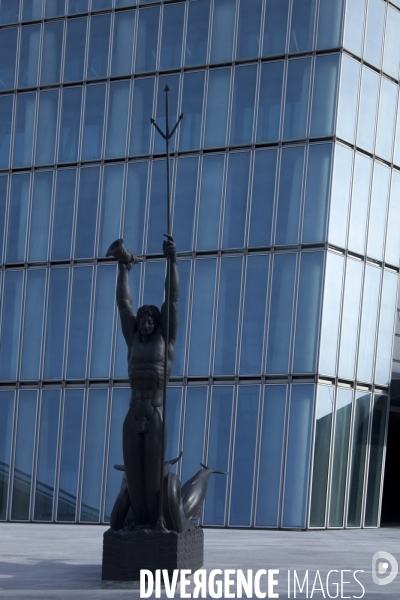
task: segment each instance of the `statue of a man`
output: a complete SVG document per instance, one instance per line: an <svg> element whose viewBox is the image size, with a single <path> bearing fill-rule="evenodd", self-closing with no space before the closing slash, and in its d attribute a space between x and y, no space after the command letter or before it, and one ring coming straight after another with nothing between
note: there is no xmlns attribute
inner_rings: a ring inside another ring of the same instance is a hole
<svg viewBox="0 0 400 600"><path fill-rule="evenodd" d="M172 368L178 321L178 307L179 281L176 257L176 246L171 237L163 243L164 256L170 261L169 333L168 364L164 363L167 313L167 301L162 304L161 313L156 306L144 305L135 314L129 282L129 272L134 262L126 264L119 262L116 298L121 320L122 330L128 349L128 369L130 386L132 391L129 410L123 425L123 451L125 470L134 525L155 528L159 514L159 495L162 453L162 417L164 372L166 367L168 379ZM166 301L168 291L166 286L165 297Z"/></svg>

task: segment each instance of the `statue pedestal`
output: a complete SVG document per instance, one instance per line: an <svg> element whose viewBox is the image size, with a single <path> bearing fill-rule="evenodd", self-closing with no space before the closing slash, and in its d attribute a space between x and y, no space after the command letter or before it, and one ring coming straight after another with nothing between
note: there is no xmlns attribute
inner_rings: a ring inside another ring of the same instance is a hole
<svg viewBox="0 0 400 600"><path fill-rule="evenodd" d="M146 569L154 572L158 569L167 569L170 577L175 569L189 569L193 572L202 567L204 558L204 534L201 528L196 527L194 530L181 533L172 532L162 533L129 530L113 531L109 529L104 533L103 544L102 581L140 581L140 569Z"/></svg>

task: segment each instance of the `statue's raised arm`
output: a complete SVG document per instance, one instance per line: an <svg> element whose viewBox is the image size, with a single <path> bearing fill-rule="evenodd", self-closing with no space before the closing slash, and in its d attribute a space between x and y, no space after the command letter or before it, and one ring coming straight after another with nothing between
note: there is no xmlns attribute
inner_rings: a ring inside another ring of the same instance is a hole
<svg viewBox="0 0 400 600"><path fill-rule="evenodd" d="M176 256L176 246L171 236L168 236L168 240L163 242L163 251L169 263L167 267L170 271L169 300L169 344L173 346L176 340L178 324L178 309L179 283L179 277ZM168 282L167 280L168 274L167 275L165 285L165 300L162 306L161 313L161 323L164 340L166 336L167 306Z"/></svg>

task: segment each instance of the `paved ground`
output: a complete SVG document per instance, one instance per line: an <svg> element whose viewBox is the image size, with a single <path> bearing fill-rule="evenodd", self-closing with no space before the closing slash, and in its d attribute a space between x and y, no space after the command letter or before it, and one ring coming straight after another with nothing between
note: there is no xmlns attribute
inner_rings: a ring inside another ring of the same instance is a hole
<svg viewBox="0 0 400 600"><path fill-rule="evenodd" d="M400 562L400 529L388 528L377 530L362 530L303 532L229 530L205 530L205 567L209 573L213 569L242 569L247 575L247 569L253 569L253 576L258 569L279 569L279 574L274 576L279 582L273 591L279 593L279 598L288 598L288 570L290 570L291 592L289 597L293 598L293 571L295 570L301 585L307 569L309 585L308 598L363 597L369 600L400 600L400 573L393 582L387 585L375 585L372 580L372 557L376 551L390 552ZM106 600L139 598L139 590L123 589L101 589L101 578L102 535L105 529L101 526L18 524L2 523L0 527L0 597L9 599L52 600L90 600L95 599ZM261 591L268 592L267 577L261 576ZM296 598L307 598L305 586L302 594L296 586ZM353 579L353 572L359 569L363 571L356 574L363 587ZM340 588L341 573L344 569L343 577L343 592ZM326 582L327 572L337 570L330 574L327 587ZM179 589L174 597L181 598ZM312 588L317 577L317 583L312 594ZM229 591L236 593L234 585ZM317 570L321 578L319 582Z"/></svg>

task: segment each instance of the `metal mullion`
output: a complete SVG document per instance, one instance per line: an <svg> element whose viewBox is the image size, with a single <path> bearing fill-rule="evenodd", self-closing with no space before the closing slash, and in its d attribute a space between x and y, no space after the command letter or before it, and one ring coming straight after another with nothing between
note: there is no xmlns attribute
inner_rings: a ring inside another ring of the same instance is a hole
<svg viewBox="0 0 400 600"><path fill-rule="evenodd" d="M207 465L209 443L209 439L211 416L211 405L212 391L212 387L209 381L205 386L207 391L206 392L206 408L204 428L203 441L203 446L202 457L205 465ZM200 509L199 526L203 526L204 516L204 501Z"/></svg>
<svg viewBox="0 0 400 600"><path fill-rule="evenodd" d="M99 524L105 524L105 507L107 487L108 473L109 449L112 414L113 396L113 388L112 383L108 388L107 406L105 430L103 463L101 497L100 507Z"/></svg>
<svg viewBox="0 0 400 600"><path fill-rule="evenodd" d="M388 432L390 413L390 388L387 394L387 411L384 436L382 458L381 472L379 493L378 514L377 527L381 527L381 517L383 497L383 493L385 472L387 445Z"/></svg>
<svg viewBox="0 0 400 600"><path fill-rule="evenodd" d="M82 164L76 167L75 191L74 206L72 223L71 238L71 252L70 257L71 263L74 259L75 251L76 235L78 215L79 202L80 198L80 177L82 168Z"/></svg>
<svg viewBox="0 0 400 600"><path fill-rule="evenodd" d="M19 71L20 63L20 56L22 41L21 43L22 33L22 26L19 22L16 25L17 30L16 57L14 77L14 84L12 92L15 94L18 88ZM20 4L22 5L22 1Z"/></svg>
<svg viewBox="0 0 400 600"><path fill-rule="evenodd" d="M106 493L105 494L106 472L106 457L108 456L107 447L108 425L108 411L110 392L110 388L108 385L107 388L101 388L103 389L107 389L107 409L105 421L104 426L104 439L102 457L103 462L101 472L101 484L100 488L99 509L99 517L98 524L102 523L104 514L104 508Z"/></svg>
<svg viewBox="0 0 400 600"><path fill-rule="evenodd" d="M296 337L297 314L298 302L298 298L300 282L300 272L302 264L301 258L303 253L300 251L295 252L296 260L296 268L294 278L293 296L292 305L291 325L291 329L288 358L287 362L288 366L287 373L292 375L293 371L294 356Z"/></svg>
<svg viewBox="0 0 400 600"><path fill-rule="evenodd" d="M199 221L201 195L202 181L203 165L204 155L200 154L198 156L198 169L196 190L196 194L194 214L194 221L192 241L192 250L195 251L197 250L197 244Z"/></svg>
<svg viewBox="0 0 400 600"><path fill-rule="evenodd" d="M200 131L200 153L204 147L205 134L207 117L208 92L209 76L210 71L207 65L204 72L205 73L204 78L203 104L202 109L202 121Z"/></svg>
<svg viewBox="0 0 400 600"><path fill-rule="evenodd" d="M350 420L350 426L348 448L348 457L346 478L345 495L344 501L343 522L343 528L348 529L347 521L348 519L349 497L350 495L350 487L352 471L353 441L354 433L353 429L354 429L356 410L356 403L357 401L356 396L358 392L363 391L359 389L355 388L352 395L353 396L352 405L352 412ZM355 528L349 527L350 530Z"/></svg>
<svg viewBox="0 0 400 600"><path fill-rule="evenodd" d="M258 57L261 58L263 57L264 31L265 29L266 7L266 0L262 0L261 15L260 31L259 50Z"/></svg>
<svg viewBox="0 0 400 600"><path fill-rule="evenodd" d="M62 87L57 88L58 96L57 112L56 121L56 131L55 142L54 146L53 159L54 169L56 168L57 164L59 145L60 141L61 127L62 103Z"/></svg>
<svg viewBox="0 0 400 600"><path fill-rule="evenodd" d="M81 106L79 128L78 133L77 156L77 169L80 170L81 164L81 156L82 150L84 129L85 119L86 95L86 91L87 85L85 81L83 84L76 87L81 87L82 91L81 96Z"/></svg>
<svg viewBox="0 0 400 600"><path fill-rule="evenodd" d="M361 281L360 295L359 304L359 312L358 319L357 336L355 357L354 380L356 382L358 382L358 361L359 357L360 337L362 321L363 310L364 294L364 290L367 264L366 261L363 261L363 269Z"/></svg>
<svg viewBox="0 0 400 600"><path fill-rule="evenodd" d="M261 430L261 422L262 400L264 395L263 390L264 387L262 383L257 384L259 397L258 398L258 417L256 429L256 435L254 453L253 478L252 489L252 494L250 510L250 520L249 527L254 528L255 517L256 513L256 503L257 491L259 459L260 434Z"/></svg>
<svg viewBox="0 0 400 600"><path fill-rule="evenodd" d="M55 212L56 198L57 178L58 174L58 170L56 167L53 169L52 188L52 194L50 210L49 225L48 247L47 250L47 262L49 263L51 260L52 246L53 240ZM61 108L61 101L59 101L60 106ZM62 96L60 94L59 98Z"/></svg>
<svg viewBox="0 0 400 600"><path fill-rule="evenodd" d="M374 357L372 369L372 386L376 385L375 377L376 379L376 370L377 354L379 337L380 327L380 320L382 309L383 296L384 280L384 275L385 271L384 268L380 267L381 274L380 275L380 289L379 296L377 313L376 318L376 326L374 346ZM392 332L392 348L394 341ZM398 280L397 282L397 294L398 292Z"/></svg>
<svg viewBox="0 0 400 600"><path fill-rule="evenodd" d="M264 335L262 345L261 370L261 378L266 372L267 353L268 333L269 335L270 312L272 292L273 270L273 253L266 253L269 258L268 265L267 286L265 304L265 310L263 328Z"/></svg>
<svg viewBox="0 0 400 600"><path fill-rule="evenodd" d="M68 364L70 324L71 319L72 299L74 280L74 269L71 265L68 269L69 270L68 281L67 302L66 307L65 330L64 348L63 355L62 378L64 381L67 377L67 370Z"/></svg>
<svg viewBox="0 0 400 600"><path fill-rule="evenodd" d="M25 252L24 263L28 263L29 259L29 249L31 226L31 220L33 199L34 183L35 177L35 173L31 171L30 174L29 197L28 201L27 218L26 224L25 243Z"/></svg>
<svg viewBox="0 0 400 600"><path fill-rule="evenodd" d="M15 455L16 439L18 418L19 406L19 402L18 387L12 391L14 391L13 421L12 429L11 442L10 454L9 477L9 482L7 496L6 521L11 521L12 501L13 485L14 475Z"/></svg>
<svg viewBox="0 0 400 600"><path fill-rule="evenodd" d="M41 411L41 400L42 392L38 388L36 396L36 416L35 429L34 444L32 460L31 483L30 500L29 519L30 523L34 521L34 513L36 494L37 466L40 437Z"/></svg>
<svg viewBox="0 0 400 600"><path fill-rule="evenodd" d="M99 167L99 181L97 203L96 218L95 229L93 257L93 261L97 259L99 255L99 244L100 230L102 214L103 202L104 179L105 166L103 162Z"/></svg>
<svg viewBox="0 0 400 600"><path fill-rule="evenodd" d="M210 348L209 375L214 376L215 347L216 343L218 320L219 298L220 281L221 269L221 263L222 257L218 256L216 264L214 292L213 313L211 333Z"/></svg>
<svg viewBox="0 0 400 600"><path fill-rule="evenodd" d="M128 112L126 128L125 151L124 156L125 162L129 156L130 141L131 133L131 127L133 108L133 94L134 80L132 78L124 81L129 81L129 87L128 108Z"/></svg>
<svg viewBox="0 0 400 600"><path fill-rule="evenodd" d="M61 52L61 56L60 61L61 59L60 70L60 85L62 85L64 81L64 75L65 63L66 51L67 29L68 21L67 16L67 12L66 12L68 7L66 7L64 16L63 17L64 26L63 27L63 36ZM65 0L66 3L69 0Z"/></svg>
<svg viewBox="0 0 400 600"><path fill-rule="evenodd" d="M56 460L55 477L54 489L53 506L53 517L52 521L57 522L58 503L59 493L60 474L61 468L61 462L63 439L64 411L65 413L65 382L64 387L60 390L59 409L58 437Z"/></svg>
<svg viewBox="0 0 400 600"><path fill-rule="evenodd" d="M195 263L196 261L192 259L191 262L189 280L188 306L187 315L187 323L185 343L183 370L183 377L188 377L189 362L191 339L191 329L193 306L194 291L195 277Z"/></svg>
<svg viewBox="0 0 400 600"><path fill-rule="evenodd" d="M37 83L37 87L40 87L41 77L42 58L43 54L44 38L44 30L45 24L42 20L42 22L40 25L40 39L39 43L38 64ZM43 15L44 6L44 2L42 2L42 19L44 18Z"/></svg>
<svg viewBox="0 0 400 600"><path fill-rule="evenodd" d="M261 81L262 63L258 61L257 66L256 81L254 103L253 125L252 130L252 142L253 144L257 143L257 134L258 114L260 94L261 85Z"/></svg>
<svg viewBox="0 0 400 600"><path fill-rule="evenodd" d="M284 510L285 491L286 483L286 475L287 459L289 436L289 427L292 398L292 389L293 385L287 385L286 398L285 417L282 448L282 462L280 484L280 489L278 511L278 523L277 525L278 529L283 529L282 525Z"/></svg>
<svg viewBox="0 0 400 600"><path fill-rule="evenodd" d="M18 338L18 349L17 356L16 373L15 380L19 381L21 377L22 357L24 337L25 313L26 300L27 290L27 271L29 271L26 268L17 270L22 273L22 282L21 299L20 316L19 314L20 328Z"/></svg>
<svg viewBox="0 0 400 600"><path fill-rule="evenodd" d="M91 364L92 350L92 341L94 329L94 325L95 313L97 309L97 280L98 266L99 265L95 264L89 268L93 269L92 270L92 277L91 294L90 303L89 320L87 344L86 360L85 379L90 379Z"/></svg>
<svg viewBox="0 0 400 600"><path fill-rule="evenodd" d="M323 317L324 300L325 292L326 273L327 259L327 250L323 250L323 256L322 273L321 282L321 289L320 302L318 312L318 329L319 333L316 344L315 355L315 365L314 372L319 374L319 363L321 344L322 323ZM337 348L336 353L337 355Z"/></svg>
<svg viewBox="0 0 400 600"><path fill-rule="evenodd" d="M228 177L229 165L229 159L230 153L226 151L224 153L224 168L222 185L221 202L220 206L219 227L218 239L217 246L217 250L222 249L223 242L223 238L225 210L226 197Z"/></svg>
<svg viewBox="0 0 400 600"><path fill-rule="evenodd" d="M334 449L336 429L337 396L338 392L338 387L334 385L334 398L332 408L331 433L330 445L329 454L328 473L327 480L327 491L325 509L325 529L329 529L329 521L331 498L331 492L332 476L334 456Z"/></svg>
<svg viewBox="0 0 400 600"><path fill-rule="evenodd" d="M45 352L47 325L48 306L49 300L50 278L50 269L46 266L45 287L44 292L43 307L42 328L41 351L41 355L39 365L39 381L43 381L44 370Z"/></svg>
<svg viewBox="0 0 400 600"><path fill-rule="evenodd" d="M247 273L248 255L242 257L241 281L239 303L238 317L237 340L236 352L235 361L235 376L239 376L240 371L241 355L242 340L243 326L245 306L247 287Z"/></svg>
<svg viewBox="0 0 400 600"><path fill-rule="evenodd" d="M231 133L232 117L234 97L235 81L236 76L235 74L237 67L235 66L231 66L227 68L231 69L230 70L230 83L228 103L227 120L227 125L225 141L225 147L229 148L230 144Z"/></svg>
<svg viewBox="0 0 400 600"><path fill-rule="evenodd" d="M87 78L88 59L89 53L90 40L91 24L91 20L92 16L90 12L90 8L89 10L86 14L86 36L84 56L83 77L83 81L86 82Z"/></svg>
<svg viewBox="0 0 400 600"><path fill-rule="evenodd" d="M327 213L325 235L325 239L329 244L329 239L330 223L332 203L333 185L336 163L336 150L338 146L344 147L340 144L337 144L335 140L332 144L331 163L330 182L329 180L328 196ZM348 244L350 229L350 223L352 208L352 196L354 179L355 163L355 153L353 150L352 157L352 161L350 182L349 197L347 216L347 221L345 239L346 237L346 249ZM335 124L337 117L337 103L336 109ZM339 96L339 88L338 90L338 98Z"/></svg>
<svg viewBox="0 0 400 600"><path fill-rule="evenodd" d="M371 444L372 428L374 408L374 400L376 392L375 392L374 387L371 391L370 405L369 409L369 413L368 420L369 418L366 443L365 458L364 472L363 483L362 496L361 511L360 528L364 529L365 525L365 513L367 497L367 490L369 475L369 468L370 454Z"/></svg>
<svg viewBox="0 0 400 600"><path fill-rule="evenodd" d="M147 196L144 214L144 218L143 247L142 245L144 258L147 253L149 223L150 213L151 194L152 184L153 166L154 160L153 158L148 161L147 181L146 192L146 196ZM143 281L141 293L140 297L143 295L144 285L144 281ZM143 266L147 265L146 264L147 260L145 259Z"/></svg>
<svg viewBox="0 0 400 600"><path fill-rule="evenodd" d="M234 454L236 434L237 413L238 393L239 386L236 384L228 387L232 387L232 399L231 420L230 435L228 459L228 472L226 486L225 504L224 527L229 527L231 501L233 472L234 458Z"/></svg>
<svg viewBox="0 0 400 600"><path fill-rule="evenodd" d="M293 4L295 0L289 0L288 11L287 25L286 46L285 55L289 54L290 42L291 30L292 18L292 14Z"/></svg>
<svg viewBox="0 0 400 600"><path fill-rule="evenodd" d="M187 34L188 12L189 14L189 3L185 1L184 11L183 32L182 38L181 59L181 69L183 69L185 65L186 48ZM177 114L180 114L179 110Z"/></svg>
<svg viewBox="0 0 400 600"><path fill-rule="evenodd" d="M7 181L6 196L4 216L3 235L3 239L0 246L0 258L3 257L1 262L4 266L6 263L7 246L8 238L8 233L9 217L11 197L11 174L7 173ZM0 309L0 318L1 316L1 307ZM4 273L3 274L3 281L4 279Z"/></svg>
<svg viewBox="0 0 400 600"><path fill-rule="evenodd" d="M215 0L210 0L209 24L208 31L208 40L206 54L206 65L209 65L211 61L211 48L212 46L213 28L214 8Z"/></svg>
<svg viewBox="0 0 400 600"><path fill-rule="evenodd" d="M310 141L309 139L311 134L311 127L312 109L314 93L314 87L316 64L317 59L315 54L314 54L308 58L312 59L311 60L310 69L310 74L308 96L308 106L307 115L306 130L307 146Z"/></svg>
<svg viewBox="0 0 400 600"><path fill-rule="evenodd" d="M83 409L82 420L81 439L80 446L80 455L78 475L77 495L76 502L76 511L75 522L79 523L84 522L81 519L82 491L85 466L86 435L87 425L88 409L89 399L89 395L90 389L85 386L84 393Z"/></svg>
<svg viewBox="0 0 400 600"><path fill-rule="evenodd" d="M156 58L156 71L159 75L160 67L161 52L162 38L163 28L164 18L163 20L164 15L163 12L164 8L164 4L160 4L159 6L159 10L158 33L157 43Z"/></svg>
<svg viewBox="0 0 400 600"><path fill-rule="evenodd" d="M301 244L302 240L304 219L305 208L306 192L308 171L309 149L309 140L308 138L303 147L303 162L302 179L300 199L299 210L299 218L297 234L297 244ZM302 148L302 145L298 146Z"/></svg>
<svg viewBox="0 0 400 600"><path fill-rule="evenodd" d="M312 417L311 435L310 446L310 452L308 464L307 482L306 483L307 487L305 513L305 529L318 530L324 529L326 527L318 528L310 528L309 523L311 508L312 481L314 466L314 453L315 449L316 427L317 406L318 398L318 384L314 382ZM326 514L325 519L326 521Z"/></svg>
<svg viewBox="0 0 400 600"><path fill-rule="evenodd" d="M233 37L232 50L232 54L231 58L232 62L236 59L237 47L238 31L239 27L240 1L242 0L235 0L235 17L234 26Z"/></svg>

